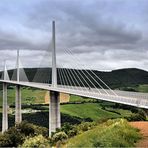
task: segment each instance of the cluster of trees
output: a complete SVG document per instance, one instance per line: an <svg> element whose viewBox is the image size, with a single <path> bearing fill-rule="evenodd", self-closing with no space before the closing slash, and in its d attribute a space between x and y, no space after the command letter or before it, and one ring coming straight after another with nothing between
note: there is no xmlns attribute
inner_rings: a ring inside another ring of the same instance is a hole
<svg viewBox="0 0 148 148"><path fill-rule="evenodd" d="M81 124L77 125L72 125L68 123L65 123L62 127L61 129L57 129L56 132L52 133L52 135L49 139L48 134L48 129L44 127L41 127L25 121L23 121L23 122L12 127L2 134L0 134L0 147L38 147L42 146L46 147L55 146L59 146L64 143L66 142L66 140L80 133L88 130L91 129L96 126L96 123L92 122L82 122Z"/></svg>
<svg viewBox="0 0 148 148"><path fill-rule="evenodd" d="M134 114L129 115L131 116L125 117L123 117L129 121L145 121L147 120L147 116L148 116L147 110L136 108L138 107L128 106L130 105L125 105L117 103L107 103L103 102L101 103L100 104L100 105L102 109L107 111L116 113L120 115L121 114L115 111L117 110L113 110L109 108L118 109L124 109L129 110Z"/></svg>
<svg viewBox="0 0 148 148"><path fill-rule="evenodd" d="M141 109L138 110L133 114L129 117L127 117L125 118L129 121L146 121L147 119L147 115L145 111Z"/></svg>
<svg viewBox="0 0 148 148"><path fill-rule="evenodd" d="M29 123L25 121L23 121L23 122L12 127L7 130L7 131L2 134L0 134L0 147L17 147L22 145L26 139L26 137L30 138L36 136L41 135L45 137L48 137L48 129L44 127L37 126L33 124Z"/></svg>

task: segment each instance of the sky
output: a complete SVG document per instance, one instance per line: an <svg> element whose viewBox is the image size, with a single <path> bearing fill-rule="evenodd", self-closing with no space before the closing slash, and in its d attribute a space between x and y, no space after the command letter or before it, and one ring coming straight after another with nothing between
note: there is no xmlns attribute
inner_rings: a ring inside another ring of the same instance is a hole
<svg viewBox="0 0 148 148"><path fill-rule="evenodd" d="M56 23L56 40L57 62L57 67L88 68L105 71L123 68L138 68L148 70L148 14L148 0L0 0L0 62L0 69L2 69L4 60L7 60L7 65L10 69L15 65L16 55L16 50L20 49L22 64L25 67L35 67L42 63L42 66L47 66L51 64L51 41L52 31L51 24L54 19Z"/></svg>

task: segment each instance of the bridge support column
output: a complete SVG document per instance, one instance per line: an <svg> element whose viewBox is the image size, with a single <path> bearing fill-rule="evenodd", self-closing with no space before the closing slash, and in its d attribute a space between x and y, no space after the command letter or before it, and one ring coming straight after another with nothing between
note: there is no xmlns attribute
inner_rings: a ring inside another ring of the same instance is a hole
<svg viewBox="0 0 148 148"><path fill-rule="evenodd" d="M3 107L2 120L2 133L4 133L8 128L8 111L7 98L7 83L3 83Z"/></svg>
<svg viewBox="0 0 148 148"><path fill-rule="evenodd" d="M21 86L20 85L16 85L16 94L15 107L15 123L21 123L22 119L21 108Z"/></svg>
<svg viewBox="0 0 148 148"><path fill-rule="evenodd" d="M56 131L56 128L60 128L61 127L61 123L60 108L60 100L59 96L60 97L59 93L60 92L50 91L50 98L49 113L49 136L51 136L51 133Z"/></svg>

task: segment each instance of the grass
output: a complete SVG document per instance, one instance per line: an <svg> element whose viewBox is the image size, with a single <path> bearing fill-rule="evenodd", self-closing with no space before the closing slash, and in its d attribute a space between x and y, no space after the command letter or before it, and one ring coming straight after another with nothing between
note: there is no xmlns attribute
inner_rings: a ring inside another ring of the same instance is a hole
<svg viewBox="0 0 148 148"><path fill-rule="evenodd" d="M70 94L70 98L69 102L81 102L86 101L84 102L94 101L96 99L88 98L84 98L79 96L71 95Z"/></svg>
<svg viewBox="0 0 148 148"><path fill-rule="evenodd" d="M22 92L21 91L22 95L21 93L22 99L22 104L34 104L39 103L37 104L41 103L44 103L44 99L46 92L47 91L41 90L37 90L26 88L21 88ZM10 105L14 104L15 100L15 89L8 89L8 105ZM2 91L0 91L0 106L2 106Z"/></svg>
<svg viewBox="0 0 148 148"><path fill-rule="evenodd" d="M95 121L100 119L109 118L117 118L121 117L130 116L132 114L131 111L121 109L117 109L116 111L117 113L112 112L108 111L102 109L99 103L86 103L84 104L71 104L61 105L61 112L63 113L82 118L90 118Z"/></svg>
<svg viewBox="0 0 148 148"><path fill-rule="evenodd" d="M131 89L138 92L148 93L148 84L140 84L142 85L137 85L128 87L124 87L121 89L131 91Z"/></svg>
<svg viewBox="0 0 148 148"><path fill-rule="evenodd" d="M22 92L21 91L22 95L21 93L22 99L22 104L37 104L44 103L44 98L47 91L37 89L23 88L25 87L21 88ZM70 102L81 102L85 101L86 102L92 101L95 99L87 98L83 98L79 96L70 95ZM12 89L8 89L8 105L10 105L14 104L15 100L15 87ZM2 106L2 89L0 92L0 106Z"/></svg>
<svg viewBox="0 0 148 148"><path fill-rule="evenodd" d="M139 136L138 130L130 126L126 120L121 119L119 120L111 120L104 124L102 124L93 129L83 133L74 137L69 140L68 141L66 145L68 147L131 147L135 146L135 142L139 139L140 139L140 134Z"/></svg>
<svg viewBox="0 0 148 148"><path fill-rule="evenodd" d="M146 84L144 85L139 85L137 89L138 89L139 92L148 92L148 85Z"/></svg>

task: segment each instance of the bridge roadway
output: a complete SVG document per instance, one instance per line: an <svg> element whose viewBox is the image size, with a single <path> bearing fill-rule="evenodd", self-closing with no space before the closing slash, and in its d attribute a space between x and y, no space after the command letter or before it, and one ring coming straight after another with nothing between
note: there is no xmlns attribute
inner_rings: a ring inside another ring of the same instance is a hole
<svg viewBox="0 0 148 148"><path fill-rule="evenodd" d="M131 92L116 90L113 91L117 94L116 95L111 92L111 91L106 89L105 91L104 90L102 89L88 88L88 89L80 87L65 86L59 85L56 87L52 87L51 85L44 83L29 82L19 81L21 82L16 81L4 80L0 80L0 82L4 82L8 84L11 84L24 86L36 88L51 91L55 91L70 94L76 95L84 97L92 98L102 100L107 101L129 105L138 107L148 109L148 93ZM108 92L108 94L107 94L104 92Z"/></svg>

